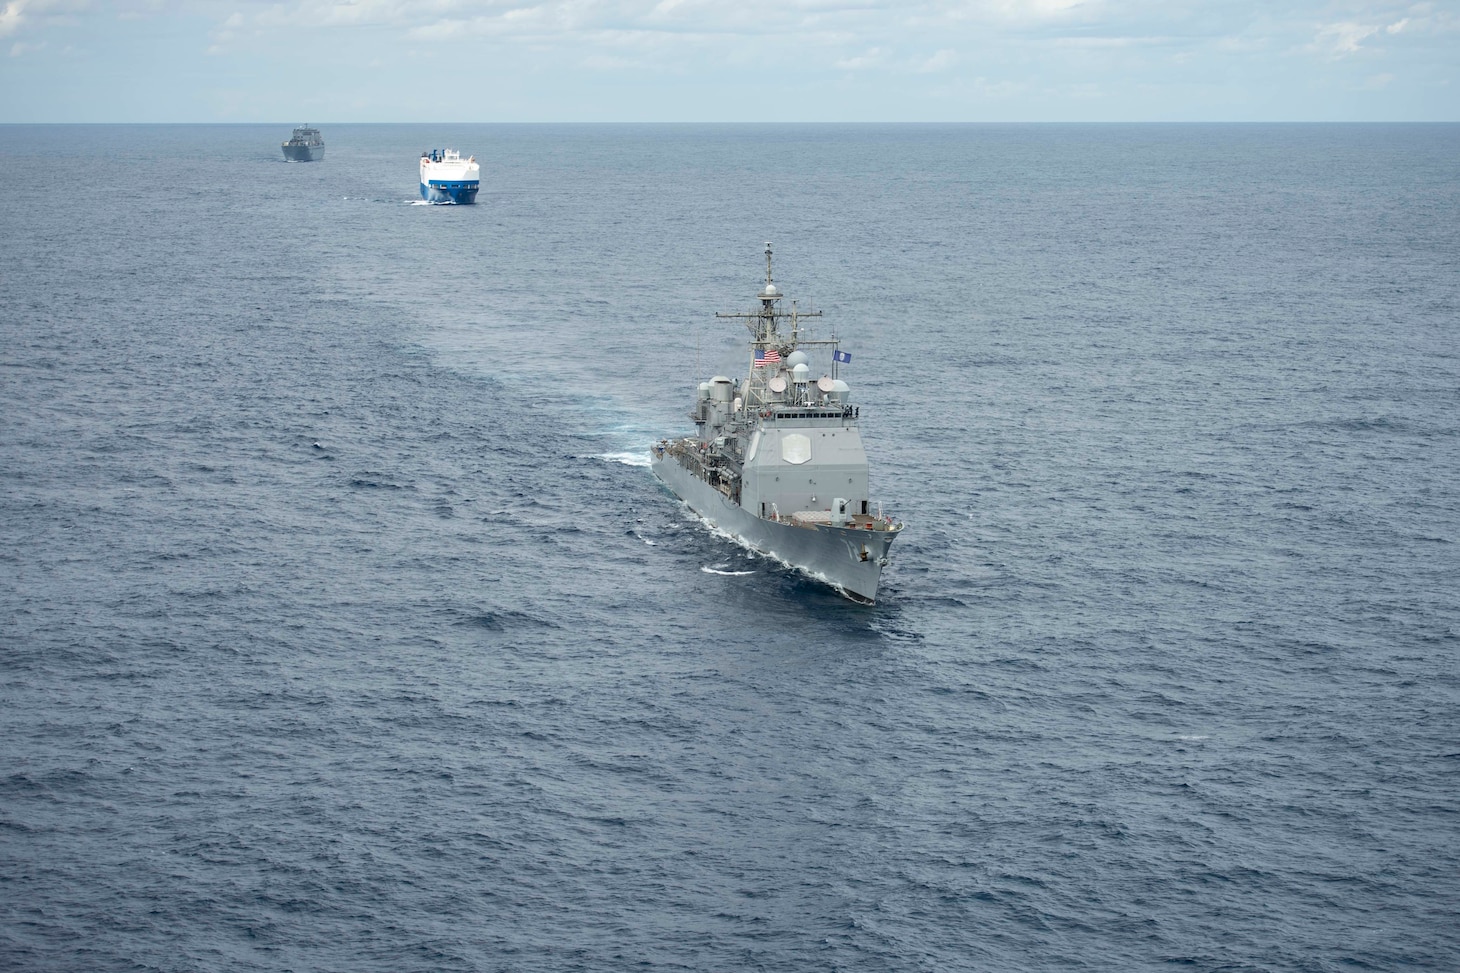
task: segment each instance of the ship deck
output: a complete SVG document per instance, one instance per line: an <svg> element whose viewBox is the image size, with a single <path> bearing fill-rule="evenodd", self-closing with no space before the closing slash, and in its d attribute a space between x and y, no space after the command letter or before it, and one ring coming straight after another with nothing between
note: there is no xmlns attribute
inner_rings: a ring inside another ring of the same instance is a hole
<svg viewBox="0 0 1460 973"><path fill-rule="evenodd" d="M831 511L797 511L788 515L772 516L764 518L769 521L796 526L810 528L818 526L834 526ZM868 514L848 514L845 523L839 526L855 529L878 530L892 530L892 525L884 519Z"/></svg>
<svg viewBox="0 0 1460 973"><path fill-rule="evenodd" d="M724 479L724 470L707 466L699 443L692 438L658 442L653 448L654 455L672 458L695 478L738 503L738 489L732 480ZM763 518L767 522L807 529L836 526L873 531L898 531L902 526L888 518L862 513L846 514L844 524L834 525L831 510L806 510L787 513L774 513Z"/></svg>

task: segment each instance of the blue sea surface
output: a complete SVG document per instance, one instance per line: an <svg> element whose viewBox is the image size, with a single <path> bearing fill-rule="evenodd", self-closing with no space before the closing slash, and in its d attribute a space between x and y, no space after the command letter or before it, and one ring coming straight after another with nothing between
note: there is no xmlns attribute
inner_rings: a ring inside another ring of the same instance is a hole
<svg viewBox="0 0 1460 973"><path fill-rule="evenodd" d="M1460 125L761 126L321 125L329 155L314 165L282 161L287 126L0 126L0 968L39 971L1012 971L1091 970L1331 971L1460 970ZM770 240L778 284L841 338L872 464L873 502L905 522L877 606L865 608L709 532L650 476L645 451L660 436L686 434L695 383L747 371L744 327L713 315L751 307ZM473 207L416 206L419 152L441 146L482 161L482 191Z"/></svg>

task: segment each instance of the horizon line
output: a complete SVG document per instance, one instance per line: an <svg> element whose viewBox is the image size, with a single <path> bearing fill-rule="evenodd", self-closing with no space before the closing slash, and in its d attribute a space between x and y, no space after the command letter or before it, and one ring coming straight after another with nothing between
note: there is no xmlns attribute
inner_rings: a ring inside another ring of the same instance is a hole
<svg viewBox="0 0 1460 973"><path fill-rule="evenodd" d="M199 125L258 125L263 126L313 124L342 125L569 125L586 126L639 125L703 125L788 126L792 125L964 126L1077 125L1458 125L1460 120L1408 119L1360 119L1338 120L1304 119L1263 120L1247 119L1163 120L1154 119L1136 120L1101 119L1097 120L791 120L770 121L758 120L596 120L504 120L482 121L450 120L418 121L378 120L369 121L329 120L313 123L302 123L280 120L265 121L218 120L158 121L134 120L0 121L0 126L89 125Z"/></svg>

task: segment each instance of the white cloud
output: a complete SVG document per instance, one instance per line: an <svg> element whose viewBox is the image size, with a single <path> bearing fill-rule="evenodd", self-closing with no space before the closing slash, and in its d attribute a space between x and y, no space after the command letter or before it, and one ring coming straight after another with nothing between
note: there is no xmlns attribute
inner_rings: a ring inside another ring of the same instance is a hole
<svg viewBox="0 0 1460 973"><path fill-rule="evenodd" d="M25 3L21 0L11 0L0 12L0 37L5 37L17 32L25 21ZM12 56L17 56L12 49Z"/></svg>
<svg viewBox="0 0 1460 973"><path fill-rule="evenodd" d="M1009 99L1024 94L1029 87L1025 84L1008 80L996 82L989 82L985 77L978 77L974 79L973 90L980 96L987 99Z"/></svg>
<svg viewBox="0 0 1460 973"><path fill-rule="evenodd" d="M584 59L582 63L585 68L598 71L620 71L639 68L643 66L639 61L629 58L607 55L592 55Z"/></svg>
<svg viewBox="0 0 1460 973"><path fill-rule="evenodd" d="M955 2L933 2L916 5L928 9L919 16L935 20L968 21L1017 25L1029 25L1070 20L1082 8L1089 9L1094 5L1087 0L955 0Z"/></svg>
<svg viewBox="0 0 1460 973"><path fill-rule="evenodd" d="M453 34L432 29L445 21L479 26L495 21L502 27L535 23L554 30L621 29L653 29L753 35L772 33L844 31L875 25L885 29L920 22L976 21L1011 24L1035 24L1066 19L1074 12L1095 6L1090 0L758 0L542 0L285 0L266 5L250 18L262 27L392 26L424 36Z"/></svg>
<svg viewBox="0 0 1460 973"><path fill-rule="evenodd" d="M21 28L30 29L48 23L74 22L74 14L84 11L90 5L89 0L0 0L0 38L20 32Z"/></svg>
<svg viewBox="0 0 1460 973"><path fill-rule="evenodd" d="M958 62L958 54L952 49L941 49L929 57L916 64L914 68L915 72L922 74L938 73L950 69Z"/></svg>
<svg viewBox="0 0 1460 973"><path fill-rule="evenodd" d="M1315 36L1312 46L1315 50L1337 56L1344 56L1359 52L1363 41L1379 32L1381 28L1350 22L1340 22L1322 27Z"/></svg>
<svg viewBox="0 0 1460 973"><path fill-rule="evenodd" d="M882 50L874 47L869 49L861 55L836 61L835 65L838 69L847 70L859 70L874 66L884 60L884 54Z"/></svg>
<svg viewBox="0 0 1460 973"><path fill-rule="evenodd" d="M1272 45L1270 39L1262 36L1236 35L1218 38L1213 46L1215 50L1222 53L1239 54L1250 54L1269 49Z"/></svg>
<svg viewBox="0 0 1460 973"><path fill-rule="evenodd" d="M440 41L459 36L467 32L469 24L460 20L441 20L431 24L414 27L408 30L408 36L414 40Z"/></svg>
<svg viewBox="0 0 1460 973"><path fill-rule="evenodd" d="M1122 48L1170 43L1170 38L1158 37L1098 36L1056 37L1053 42L1058 47L1097 49L1102 48Z"/></svg>
<svg viewBox="0 0 1460 973"><path fill-rule="evenodd" d="M1077 8L1085 5L1086 0L993 0L985 5L1010 20L1049 20L1062 18Z"/></svg>
<svg viewBox="0 0 1460 973"><path fill-rule="evenodd" d="M491 4L475 3L465 0L352 0L296 0L290 3L272 3L253 17L259 27L273 28L376 26L421 27L446 18L459 11L465 12Z"/></svg>

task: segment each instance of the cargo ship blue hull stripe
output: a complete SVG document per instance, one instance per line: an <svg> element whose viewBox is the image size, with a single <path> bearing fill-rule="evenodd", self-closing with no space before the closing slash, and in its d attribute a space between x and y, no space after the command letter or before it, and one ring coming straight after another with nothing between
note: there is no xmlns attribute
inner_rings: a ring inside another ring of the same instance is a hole
<svg viewBox="0 0 1460 973"><path fill-rule="evenodd" d="M428 183L420 183L420 193L422 198L431 202L444 202L448 201L463 204L473 203L479 187L479 181L462 181L432 180Z"/></svg>

